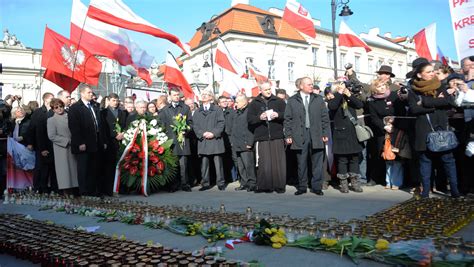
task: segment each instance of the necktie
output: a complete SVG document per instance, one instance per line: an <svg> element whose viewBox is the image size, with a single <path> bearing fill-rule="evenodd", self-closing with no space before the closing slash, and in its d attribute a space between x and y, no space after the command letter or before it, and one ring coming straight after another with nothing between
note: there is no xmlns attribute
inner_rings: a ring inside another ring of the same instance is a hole
<svg viewBox="0 0 474 267"><path fill-rule="evenodd" d="M304 106L305 108L305 126L306 128L310 128L309 110L309 96L305 96Z"/></svg>
<svg viewBox="0 0 474 267"><path fill-rule="evenodd" d="M92 106L89 102L87 105L92 115L93 119L96 132L98 132L98 126L95 113L94 112L92 108Z"/></svg>

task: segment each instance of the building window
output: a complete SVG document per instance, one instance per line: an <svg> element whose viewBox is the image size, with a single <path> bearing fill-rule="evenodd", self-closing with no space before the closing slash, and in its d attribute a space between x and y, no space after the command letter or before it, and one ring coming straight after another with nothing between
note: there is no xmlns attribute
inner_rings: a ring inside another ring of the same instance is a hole
<svg viewBox="0 0 474 267"><path fill-rule="evenodd" d="M267 78L274 80L275 78L275 60L268 60L269 77Z"/></svg>
<svg viewBox="0 0 474 267"><path fill-rule="evenodd" d="M379 70L381 65L383 64L383 60L381 59L380 58L377 62L376 69L377 72Z"/></svg>
<svg viewBox="0 0 474 267"><path fill-rule="evenodd" d="M374 60L371 58L369 58L368 63L368 71L371 75L374 71Z"/></svg>
<svg viewBox="0 0 474 267"><path fill-rule="evenodd" d="M354 63L354 67L356 72L360 72L360 56L356 55L355 58Z"/></svg>
<svg viewBox="0 0 474 267"><path fill-rule="evenodd" d="M312 64L313 66L317 66L318 61L317 60L318 48L314 47L312 49Z"/></svg>
<svg viewBox="0 0 474 267"><path fill-rule="evenodd" d="M294 62L288 62L288 80L290 81L294 81Z"/></svg>
<svg viewBox="0 0 474 267"><path fill-rule="evenodd" d="M327 66L332 68L333 66L333 51L329 51L328 49L327 54Z"/></svg>
<svg viewBox="0 0 474 267"><path fill-rule="evenodd" d="M339 69L342 69L340 70L344 69L344 65L346 64L346 55L345 53L341 53L340 56Z"/></svg>

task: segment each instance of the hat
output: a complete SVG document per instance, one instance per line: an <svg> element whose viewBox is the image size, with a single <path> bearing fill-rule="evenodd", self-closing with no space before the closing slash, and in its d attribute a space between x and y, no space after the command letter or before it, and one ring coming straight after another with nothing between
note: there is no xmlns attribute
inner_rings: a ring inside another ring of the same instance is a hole
<svg viewBox="0 0 474 267"><path fill-rule="evenodd" d="M414 76L415 70L418 66L422 64L427 63L429 64L429 61L425 58L421 57L416 59L412 62L412 70L406 74L406 79L410 79Z"/></svg>
<svg viewBox="0 0 474 267"><path fill-rule="evenodd" d="M451 73L447 78L447 82L450 83L448 82L454 79L459 79L464 81L464 75L457 73Z"/></svg>
<svg viewBox="0 0 474 267"><path fill-rule="evenodd" d="M386 73L386 74L390 74L390 77L395 77L395 74L392 73L392 67L391 67L387 65L381 65L379 70L375 73L379 74Z"/></svg>

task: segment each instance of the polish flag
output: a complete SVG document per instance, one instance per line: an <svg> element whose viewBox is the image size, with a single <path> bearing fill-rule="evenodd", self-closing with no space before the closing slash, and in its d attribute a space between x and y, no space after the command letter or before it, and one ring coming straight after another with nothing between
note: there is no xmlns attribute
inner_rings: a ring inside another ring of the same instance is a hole
<svg viewBox="0 0 474 267"><path fill-rule="evenodd" d="M243 64L231 55L230 51L227 48L225 44L222 39L218 38L217 41L217 46L215 54L215 63L222 68L240 77L244 75L245 73L245 68Z"/></svg>
<svg viewBox="0 0 474 267"><path fill-rule="evenodd" d="M125 66L130 65L137 71L137 75L151 85L152 81L148 70L153 62L154 58L150 56L134 42L129 37L127 33L121 28L90 18L86 19L87 7L79 0L73 0L70 29L70 38L78 44L80 39L80 46L86 49L93 54L107 57L118 61L120 65Z"/></svg>
<svg viewBox="0 0 474 267"><path fill-rule="evenodd" d="M78 48L78 44L70 40L46 27L45 31L43 44L41 66L49 70L66 76L78 81L90 84L91 85L97 85L99 81L99 77L102 69L102 63L89 52L82 47Z"/></svg>
<svg viewBox="0 0 474 267"><path fill-rule="evenodd" d="M44 74L43 77L48 80L54 83L65 90L71 93L75 90L80 83L79 81L63 74L50 70L51 69L46 69Z"/></svg>
<svg viewBox="0 0 474 267"><path fill-rule="evenodd" d="M448 59L442 52L439 46L437 46L437 57L436 59L442 62L442 64L447 66L448 64Z"/></svg>
<svg viewBox="0 0 474 267"><path fill-rule="evenodd" d="M267 76L253 65L254 64L250 62L249 61L247 65L249 72L250 76L254 77L258 84L265 82L268 82L269 80Z"/></svg>
<svg viewBox="0 0 474 267"><path fill-rule="evenodd" d="M180 87L183 92L184 96L187 98L194 98L194 93L191 87L187 81L183 74L180 70L178 65L173 55L169 52L168 51L166 58L165 68L164 73L164 81L165 81L170 84Z"/></svg>
<svg viewBox="0 0 474 267"><path fill-rule="evenodd" d="M119 27L123 28L148 34L156 37L165 39L179 46L185 53L190 54L190 48L188 44L183 44L176 36L162 30L136 14L126 5L120 0L91 0L87 15L88 17Z"/></svg>
<svg viewBox="0 0 474 267"><path fill-rule="evenodd" d="M371 51L371 48L353 32L345 22L344 20L341 20L339 31L339 46L352 47L361 47L365 49L367 53Z"/></svg>
<svg viewBox="0 0 474 267"><path fill-rule="evenodd" d="M415 43L415 48L418 56L426 58L430 61L436 58L437 53L436 32L436 22L428 26L413 36L413 39Z"/></svg>
<svg viewBox="0 0 474 267"><path fill-rule="evenodd" d="M288 0L286 4L282 19L285 21L297 30L302 33L315 39L316 35L314 24L310 14L302 5L295 0Z"/></svg>

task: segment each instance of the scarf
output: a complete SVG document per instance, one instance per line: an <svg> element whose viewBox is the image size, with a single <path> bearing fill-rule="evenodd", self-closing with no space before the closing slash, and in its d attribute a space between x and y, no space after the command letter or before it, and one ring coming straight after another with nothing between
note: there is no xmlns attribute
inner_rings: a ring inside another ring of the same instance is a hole
<svg viewBox="0 0 474 267"><path fill-rule="evenodd" d="M436 96L437 90L441 85L441 83L436 76L434 78L428 81L416 79L413 81L412 88L416 91L423 94L423 95L428 96L430 95L434 97Z"/></svg>
<svg viewBox="0 0 474 267"><path fill-rule="evenodd" d="M374 94L371 96L375 99L383 99L387 98L390 94L391 92L388 88L384 93L380 94Z"/></svg>

